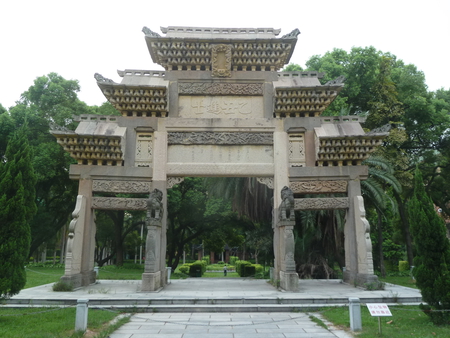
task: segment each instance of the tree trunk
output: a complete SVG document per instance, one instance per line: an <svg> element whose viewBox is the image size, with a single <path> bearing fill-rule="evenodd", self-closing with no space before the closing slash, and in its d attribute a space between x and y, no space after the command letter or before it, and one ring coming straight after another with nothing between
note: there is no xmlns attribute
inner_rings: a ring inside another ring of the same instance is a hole
<svg viewBox="0 0 450 338"><path fill-rule="evenodd" d="M378 242L379 260L381 276L384 278L386 277L386 273L384 263L383 250L382 246L383 242L382 221L382 217L381 212L377 210L378 222Z"/></svg>
<svg viewBox="0 0 450 338"><path fill-rule="evenodd" d="M402 198L397 194L394 194L398 204L400 216L405 242L407 253L407 257L409 265L414 266L413 259L412 238L410 232L408 219L406 214L405 205Z"/></svg>

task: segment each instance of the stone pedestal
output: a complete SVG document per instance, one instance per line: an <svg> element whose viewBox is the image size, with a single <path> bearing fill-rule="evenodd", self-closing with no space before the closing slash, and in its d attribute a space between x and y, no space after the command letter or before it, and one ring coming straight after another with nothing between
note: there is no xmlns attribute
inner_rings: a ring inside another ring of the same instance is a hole
<svg viewBox="0 0 450 338"><path fill-rule="evenodd" d="M148 292L157 291L161 286L161 273L159 270L158 272L150 273L143 273L142 276L142 280L141 291L144 292Z"/></svg>
<svg viewBox="0 0 450 338"><path fill-rule="evenodd" d="M299 277L297 273L295 272L288 272L280 271L280 286L283 290L287 291L296 292L299 290Z"/></svg>

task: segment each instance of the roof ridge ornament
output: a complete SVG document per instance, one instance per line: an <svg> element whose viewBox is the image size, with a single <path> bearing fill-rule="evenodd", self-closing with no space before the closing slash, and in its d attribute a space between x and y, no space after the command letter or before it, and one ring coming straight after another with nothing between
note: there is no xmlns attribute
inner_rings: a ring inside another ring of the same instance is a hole
<svg viewBox="0 0 450 338"><path fill-rule="evenodd" d="M155 32L154 32L147 27L145 25L142 29L142 33L143 31L146 36L159 37L160 37L162 36Z"/></svg>
<svg viewBox="0 0 450 338"><path fill-rule="evenodd" d="M94 77L97 81L97 82L110 83L116 83L112 80L104 77L100 74L95 72Z"/></svg>
<svg viewBox="0 0 450 338"><path fill-rule="evenodd" d="M346 82L346 77L342 75L340 76L333 80L328 81L328 82L324 84L327 85L339 85L344 84L345 80Z"/></svg>
<svg viewBox="0 0 450 338"><path fill-rule="evenodd" d="M282 39L289 38L297 38L297 37L300 33L299 29L297 28L295 29L291 32L282 36Z"/></svg>

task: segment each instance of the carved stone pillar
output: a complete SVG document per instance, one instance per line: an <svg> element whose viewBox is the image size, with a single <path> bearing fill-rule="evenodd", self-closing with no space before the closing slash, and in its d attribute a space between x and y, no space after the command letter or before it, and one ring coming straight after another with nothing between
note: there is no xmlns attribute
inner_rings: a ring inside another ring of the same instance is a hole
<svg viewBox="0 0 450 338"><path fill-rule="evenodd" d="M76 206L72 215L73 219L70 224L69 229L69 233L67 245L65 274L61 277L61 281L69 283L75 288L88 285L94 283L96 279L94 268L95 235L96 229L94 212L91 207L92 199L92 180L80 180L79 187L79 194L77 197Z"/></svg>
<svg viewBox="0 0 450 338"><path fill-rule="evenodd" d="M290 199L289 206L287 206L283 196L279 193L286 188L283 187L289 187L289 138L287 133L283 130L278 129L282 125L279 125L274 133L274 195L273 227L274 229L274 253L275 257L274 272L274 279L279 280L281 288L287 291L297 291L299 283L298 275L295 271L293 227L295 225L294 206L294 200L292 195ZM281 219L282 215L288 217L288 219ZM283 204L284 211L281 210ZM291 195L293 193L289 188Z"/></svg>
<svg viewBox="0 0 450 338"><path fill-rule="evenodd" d="M346 215L346 221L344 230L345 240L345 258L346 270L343 277L345 282L354 285L363 285L366 283L376 282L378 280L376 275L373 274L373 268L372 251L370 236L370 226L365 217L365 211L363 201L361 194L360 184L360 180L350 180L348 187L348 195L350 201L348 211Z"/></svg>
<svg viewBox="0 0 450 338"><path fill-rule="evenodd" d="M154 262L148 266L146 265L142 280L141 291L155 291L159 288L164 286L167 282L166 263L165 263L167 240L166 234L167 230L167 212L161 212L159 220L151 220L149 230L153 231L154 239L150 239L157 242L150 254L154 254ZM154 151L153 156L153 174L152 187L162 192L162 210L167 210L167 174L166 170L167 156L167 132L163 131L154 131L153 146ZM147 268L154 271L147 271ZM147 250L151 248L147 247Z"/></svg>
<svg viewBox="0 0 450 338"><path fill-rule="evenodd" d="M290 221L282 220L278 223L278 227L280 231L281 239L280 243L282 250L283 255L282 260L280 274L280 287L287 291L298 291L299 285L299 278L296 272L295 260L294 259L295 245L293 231L295 221Z"/></svg>
<svg viewBox="0 0 450 338"><path fill-rule="evenodd" d="M147 230L145 262L145 267L144 272L142 278L142 282L141 291L154 291L158 290L161 286L161 279L160 258L159 260L161 241L160 243L161 233L161 222L150 222L147 226Z"/></svg>

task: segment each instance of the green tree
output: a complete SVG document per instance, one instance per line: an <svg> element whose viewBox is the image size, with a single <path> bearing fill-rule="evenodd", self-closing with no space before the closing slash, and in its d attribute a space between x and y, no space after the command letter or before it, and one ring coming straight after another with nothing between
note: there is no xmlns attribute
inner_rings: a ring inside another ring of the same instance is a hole
<svg viewBox="0 0 450 338"><path fill-rule="evenodd" d="M78 183L69 178L68 168L73 161L70 157L56 141L55 137L50 134L50 128L55 124L75 129L76 124L73 120L73 115L85 114L89 112L87 105L78 99L77 94L80 88L76 80L67 80L55 73L51 73L46 76L38 77L29 89L23 93L16 105L9 110L9 120L0 115L0 127L8 131L13 127L18 128L28 123L27 136L33 151L32 163L35 171L36 179L35 185L37 212L35 216L31 221L31 233L32 237L30 250L30 254L37 250L40 245L49 240L66 224L74 208Z"/></svg>
<svg viewBox="0 0 450 338"><path fill-rule="evenodd" d="M287 65L282 71L287 72L292 72L303 71L303 69L300 65L291 63Z"/></svg>
<svg viewBox="0 0 450 338"><path fill-rule="evenodd" d="M32 154L29 146L25 127L21 127L12 137L8 144L4 158L0 165L0 263L0 296L11 296L18 293L25 285L26 281L25 265L27 261L30 244L30 221L36 211L34 186L35 178L31 164Z"/></svg>
<svg viewBox="0 0 450 338"><path fill-rule="evenodd" d="M411 223L411 230L414 240L416 250L415 263L413 274L416 279L416 284L421 291L423 300L429 305L421 305L421 307L435 324L450 324L450 272L447 265L450 261L450 243L446 235L446 230L443 220L437 215L432 201L425 190L422 175L418 168L415 172L414 189L414 194L408 205L409 219Z"/></svg>

